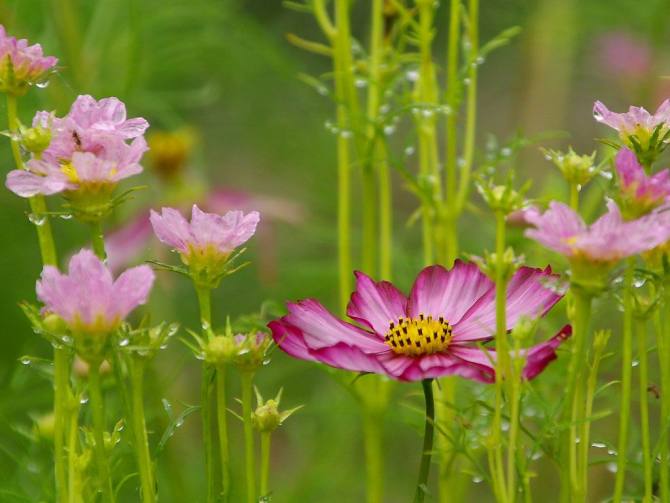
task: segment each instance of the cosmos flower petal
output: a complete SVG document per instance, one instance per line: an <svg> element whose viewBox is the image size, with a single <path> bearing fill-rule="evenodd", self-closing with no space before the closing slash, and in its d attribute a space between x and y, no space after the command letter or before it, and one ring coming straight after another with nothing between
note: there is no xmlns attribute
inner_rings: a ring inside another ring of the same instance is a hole
<svg viewBox="0 0 670 503"><path fill-rule="evenodd" d="M430 315L434 318L444 317L452 326L456 324L478 299L493 286L491 280L484 275L475 264L464 262L458 259L450 271L438 265L427 267L420 272L415 281L410 294L408 306L408 313L410 317L415 317L421 314Z"/></svg>
<svg viewBox="0 0 670 503"><path fill-rule="evenodd" d="M172 208L162 208L161 215L151 209L150 216L150 221L156 235L160 241L184 253L188 252L188 243L192 241L192 237L189 224L179 211Z"/></svg>
<svg viewBox="0 0 670 503"><path fill-rule="evenodd" d="M7 174L6 183L6 187L18 196L26 198L32 197L38 194L46 195L50 195L61 192L67 188L69 184L66 178L62 176L43 176L27 170L12 170Z"/></svg>
<svg viewBox="0 0 670 503"><path fill-rule="evenodd" d="M150 291L153 285L155 275L152 269L146 265L141 265L127 270L120 275L114 283L113 288L113 303L114 309L120 318L124 318L134 309L138 306L146 303Z"/></svg>
<svg viewBox="0 0 670 503"><path fill-rule="evenodd" d="M544 270L526 267L521 267L514 275L508 283L506 294L506 318L508 331L523 317L535 319L545 315L562 296L550 289L546 282L558 276L551 274L550 267ZM453 342L457 343L465 341L485 340L494 336L496 319L495 306L495 290L493 289L487 292L464 316L460 322L454 325Z"/></svg>
<svg viewBox="0 0 670 503"><path fill-rule="evenodd" d="M376 282L364 273L356 271L356 291L352 294L347 309L347 315L371 329L380 335L384 335L389 329L390 321L395 323L406 315L407 298L394 286L387 281Z"/></svg>
<svg viewBox="0 0 670 503"><path fill-rule="evenodd" d="M468 379L486 383L493 382L495 373L490 366L483 365L463 359L450 352L448 353L438 353L419 358L401 357L410 361L403 373L394 377L404 381L415 381L432 378L438 378L448 376L459 376Z"/></svg>

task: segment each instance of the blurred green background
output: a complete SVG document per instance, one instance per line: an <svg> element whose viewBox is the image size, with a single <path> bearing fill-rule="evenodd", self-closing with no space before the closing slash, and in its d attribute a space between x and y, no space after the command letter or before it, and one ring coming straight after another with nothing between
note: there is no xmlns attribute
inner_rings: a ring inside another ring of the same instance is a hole
<svg viewBox="0 0 670 503"><path fill-rule="evenodd" d="M253 198L271 198L292 216L264 217L259 237L249 247L253 265L225 281L214 297L215 322L257 311L262 302L315 296L334 308L336 299L335 172L334 137L323 125L334 117L333 103L297 79L299 72L317 75L329 71L329 61L291 46L284 37L288 32L319 40L319 33L311 17L284 9L280 1L190 0L2 0L0 20L10 34L43 44L46 53L58 56L61 67L46 90L33 90L20 103L21 118L26 124L37 109L66 113L77 94L118 97L126 103L130 115L148 118L154 131L191 127L199 138L189 163L190 176L202 183L244 193ZM594 138L607 134L592 120L591 103L599 98L616 111L633 103L653 108L667 96L669 4L665 1L485 0L481 2L481 36L484 41L510 26L519 25L523 31L510 45L492 54L480 70L478 146L484 147L489 132L504 139L519 129L529 136L545 131L570 131L570 135L544 144L555 147L571 145L584 154L595 148ZM2 321L0 361L0 501L49 501L51 473L48 442L33 433L34 420L49 411L51 396L47 365L20 365L21 355L49 356L48 344L34 335L16 304L22 299L34 300L34 283L41 269L34 231L27 218L25 201L1 190L0 317ZM265 397L284 387L285 406L307 405L275 434L271 481L276 503L363 501L364 471L359 413L353 397L324 370L275 352L270 365L259 372L257 382ZM408 405L420 405L419 386L397 385L385 422L386 502L405 502L412 492L419 455L421 414ZM151 443L155 445L170 421L161 399L169 400L175 415L199 400L199 364L175 338L153 364L147 397ZM194 413L177 430L158 459L161 502L201 501L204 480L199 442L199 418ZM406 223L418 204L395 177L394 280L406 290L421 265L418 227ZM182 278L160 273L149 310L155 319L179 320L185 327L197 327L197 302L189 284ZM558 174L533 147L515 159L522 178L534 179L534 197L563 197L566 191ZM135 211L173 198L172 189L149 169L141 176L149 188L116 214L112 227L130 219ZM484 209L466 215L461 234L464 251L479 254L492 243L491 223ZM56 219L54 225L61 258L87 243L87 232L74 222ZM534 385L544 397L562 386L559 361ZM364 45L368 28L367 1L356 1L353 32ZM512 239L526 251L530 264L539 266L555 259L528 245L519 232ZM447 3L443 0L437 25L440 29L434 49L439 61L444 60ZM545 488L557 484L552 464L539 459L535 467ZM612 441L615 424L606 419L594 426L594 440ZM602 466L594 469L595 492L611 483L605 452ZM603 181L590 188L586 207L599 212ZM488 392L481 386L467 385L461 388L465 405ZM7 172L12 166L8 140L0 143L0 159ZM479 474L471 473L472 497L489 498L488 490L478 489ZM545 335L566 321L559 309L546 324ZM412 139L401 132L389 140L400 152ZM601 319L615 310L607 297L596 306ZM241 428L234 424L234 452L241 453ZM542 398L530 397L534 410L534 416L542 416ZM242 462L234 459L234 470L241 481ZM132 502L132 480L123 491ZM414 169L415 158L406 157L407 168ZM231 382L231 395L238 396L237 382Z"/></svg>

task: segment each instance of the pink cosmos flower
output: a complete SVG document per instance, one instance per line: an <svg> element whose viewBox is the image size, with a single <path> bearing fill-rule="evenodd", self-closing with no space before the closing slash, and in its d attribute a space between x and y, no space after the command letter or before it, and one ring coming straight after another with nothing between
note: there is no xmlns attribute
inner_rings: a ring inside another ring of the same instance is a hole
<svg viewBox="0 0 670 503"><path fill-rule="evenodd" d="M645 213L659 205L670 196L670 170L665 169L651 176L647 176L644 169L639 163L635 155L630 149L622 148L616 156L616 168L619 178L623 198L628 206L632 205L641 209L640 213Z"/></svg>
<svg viewBox="0 0 670 503"><path fill-rule="evenodd" d="M50 56L44 56L41 44L28 45L28 40L8 36L4 27L0 24L0 91L18 95L24 94L29 86L43 81L46 75L57 63L57 58Z"/></svg>
<svg viewBox="0 0 670 503"><path fill-rule="evenodd" d="M526 235L547 247L571 259L577 259L592 263L611 263L649 250L670 239L670 219L667 212L655 212L636 220L624 221L617 205L612 201L607 201L608 212L591 225L587 225L577 213L565 204L553 201L543 214L536 208L527 209L526 220L536 228L526 230Z"/></svg>
<svg viewBox="0 0 670 503"><path fill-rule="evenodd" d="M597 42L600 62L604 70L614 76L636 81L644 79L651 72L652 60L652 50L648 43L624 31L614 31L601 36Z"/></svg>
<svg viewBox="0 0 670 503"><path fill-rule="evenodd" d="M162 242L172 247L184 256L195 254L210 253L227 256L236 248L250 239L256 231L256 227L261 218L256 210L245 215L242 211L230 211L222 216L216 214L203 212L194 203L192 211L190 224L175 208L162 208L161 215L151 209L150 220L157 237Z"/></svg>
<svg viewBox="0 0 670 503"><path fill-rule="evenodd" d="M597 121L607 125L618 131L624 138L630 135L644 133L643 137L648 137L654 129L660 125L665 126L666 131L670 124L670 100L666 99L658 108L654 114L650 114L645 108L632 106L627 113L618 113L612 112L600 101L595 102L593 110L594 116Z"/></svg>
<svg viewBox="0 0 670 503"><path fill-rule="evenodd" d="M483 382L492 382L495 378L496 349L480 345L493 339L495 332L495 285L474 264L457 261L451 271L437 265L425 268L418 276L408 298L392 284L384 281L376 282L363 273L356 272L357 285L346 312L358 325L338 319L317 301L310 299L288 304L289 314L269 324L274 340L280 348L290 355L305 360L316 361L345 370L383 374L399 380L412 381L456 375ZM508 331L523 317L537 318L544 315L562 297L543 286L542 280L553 276L550 271L523 267L515 274L508 285L506 309ZM554 338L522 351L527 361L522 375L528 379L535 377L556 357L555 350L571 333L571 326L565 326Z"/></svg>
<svg viewBox="0 0 670 503"><path fill-rule="evenodd" d="M128 269L115 280L105 264L89 250L83 249L70 259L68 274L61 274L54 266L45 266L36 287L38 297L44 304L44 311L56 314L63 318L73 332L89 334L94 333L107 333L115 329L133 309L145 303L154 281L154 274L149 266L144 265Z"/></svg>

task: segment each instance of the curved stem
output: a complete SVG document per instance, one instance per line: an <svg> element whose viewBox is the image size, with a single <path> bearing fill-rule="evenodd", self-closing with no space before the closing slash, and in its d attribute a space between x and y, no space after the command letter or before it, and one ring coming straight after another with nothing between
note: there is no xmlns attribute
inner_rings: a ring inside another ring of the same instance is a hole
<svg viewBox="0 0 670 503"><path fill-rule="evenodd" d="M433 447L434 427L435 416L434 411L434 402L432 386L432 379L423 379L422 384L425 400L425 408L426 414L422 455L414 503L422 503L426 493Z"/></svg>
<svg viewBox="0 0 670 503"><path fill-rule="evenodd" d="M101 388L99 367L101 363L98 361L89 363L89 393L90 405L93 418L93 431L95 443L94 449L94 453L98 470L99 484L103 499L107 503L113 503L115 499L112 485L111 476L108 458L104 442L105 425L104 410L104 405Z"/></svg>
<svg viewBox="0 0 670 503"><path fill-rule="evenodd" d="M216 372L217 416L219 439L219 446L221 462L222 480L223 489L222 491L223 501L227 502L230 497L231 482L230 473L230 460L228 434L226 388L226 367L222 365L217 367Z"/></svg>
<svg viewBox="0 0 670 503"><path fill-rule="evenodd" d="M271 432L267 431L261 433L261 461L260 484L260 497L268 497L269 493L268 486L269 476L270 458L271 436Z"/></svg>
<svg viewBox="0 0 670 503"><path fill-rule="evenodd" d="M254 442L252 419L252 388L253 374L249 372L241 372L242 396L242 409L244 425L246 482L247 488L247 503L256 503L255 463Z"/></svg>
<svg viewBox="0 0 670 503"><path fill-rule="evenodd" d="M639 397L642 449L644 489L644 496L643 503L652 503L653 479L653 466L651 452L651 446L649 426L648 383L647 329L645 321L641 319L637 319L635 325L635 329L637 333L639 365Z"/></svg>
<svg viewBox="0 0 670 503"><path fill-rule="evenodd" d="M143 394L144 362L140 359L134 359L130 364L131 378L132 409L133 433L135 438L134 445L136 452L142 490L142 501L145 503L154 503L157 501L156 494L156 485L154 479L152 463L149 448L144 409Z"/></svg>
<svg viewBox="0 0 670 503"><path fill-rule="evenodd" d="M631 390L633 311L632 287L634 268L634 259L630 259L624 277L624 303L623 324L622 357L621 398L619 422L619 432L617 462L617 469L613 502L621 503L625 484L627 457L628 433L630 412Z"/></svg>

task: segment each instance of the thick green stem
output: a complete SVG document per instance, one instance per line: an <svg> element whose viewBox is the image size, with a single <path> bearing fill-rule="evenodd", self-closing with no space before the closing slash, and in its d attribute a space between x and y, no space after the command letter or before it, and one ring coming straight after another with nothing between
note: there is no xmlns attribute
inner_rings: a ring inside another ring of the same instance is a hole
<svg viewBox="0 0 670 503"><path fill-rule="evenodd" d="M633 308L632 287L635 262L632 258L627 265L624 280L624 308L623 317L621 397L619 420L619 431L616 480L613 499L614 503L621 503L624 489L626 474L628 439L631 395L632 349L633 327Z"/></svg>
<svg viewBox="0 0 670 503"><path fill-rule="evenodd" d="M383 499L383 470L382 447L382 426L383 422L380 414L376 413L374 408L363 406L363 431L365 448L366 464L366 485L367 503L382 503Z"/></svg>
<svg viewBox="0 0 670 503"><path fill-rule="evenodd" d="M91 224L91 238L93 250L97 257L101 260L106 260L106 253L105 248L104 235L101 220Z"/></svg>
<svg viewBox="0 0 670 503"><path fill-rule="evenodd" d="M203 363L202 369L201 388L201 411L203 435L204 453L207 494L207 503L213 503L215 500L215 482L213 456L213 447L211 417L212 368L207 363ZM208 340L211 336L211 290L203 286L195 285L200 311L201 326L204 340Z"/></svg>
<svg viewBox="0 0 670 503"><path fill-rule="evenodd" d="M254 436L252 420L252 413L253 373L249 372L241 372L242 398L242 410L244 426L245 454L246 486L247 503L256 503L255 461L254 442Z"/></svg>
<svg viewBox="0 0 670 503"><path fill-rule="evenodd" d="M644 496L643 503L652 503L653 479L653 462L651 452L651 444L649 426L648 381L647 329L646 324L644 320L638 319L635 324L635 330L637 334L638 346L639 370L639 389L640 425L642 445L643 477L644 481Z"/></svg>
<svg viewBox="0 0 670 503"><path fill-rule="evenodd" d="M670 502L670 462L667 432L670 425L670 342L670 315L670 291L664 290L665 298L661 309L656 309L654 315L654 326L656 334L659 364L661 375L661 393L660 430L665 433L661 435L659 450L659 492L663 503Z"/></svg>
<svg viewBox="0 0 670 503"><path fill-rule="evenodd" d="M569 185L570 191L570 207L577 213L579 209L579 194L580 190L579 185L571 181Z"/></svg>
<svg viewBox="0 0 670 503"><path fill-rule="evenodd" d="M432 379L423 379L422 384L425 400L425 418L424 437L421 461L414 503L423 503L426 494L433 447L434 427L435 416L434 407L434 402L432 386Z"/></svg>
<svg viewBox="0 0 670 503"><path fill-rule="evenodd" d="M133 433L135 438L134 445L136 453L142 491L142 501L145 503L154 503L157 501L156 494L156 485L154 480L153 469L149 448L144 408L143 395L144 363L141 359L134 359L130 365L131 377L132 410Z"/></svg>
<svg viewBox="0 0 670 503"><path fill-rule="evenodd" d="M579 474L588 471L588 459L584 459L586 466L580 466L578 453L577 434L584 416L583 400L584 396L584 369L588 367L587 350L589 346L589 328L592 297L579 286L575 284L569 292L569 302L571 302L571 319L573 330L573 341L570 364L568 370L566 398L564 403L563 418L568 427L564 436L565 440L562 447L564 456L562 463L563 498L567 498L571 501L583 500L586 494L586 488L581 482L586 482Z"/></svg>
<svg viewBox="0 0 670 503"><path fill-rule="evenodd" d="M271 446L271 432L267 431L261 433L260 443L261 451L260 485L260 493L261 497L267 497L269 494L269 488L268 484L269 480L270 456Z"/></svg>
<svg viewBox="0 0 670 503"><path fill-rule="evenodd" d="M104 442L105 424L104 405L101 388L100 375L99 369L101 361L90 362L88 380L89 388L89 399L93 420L93 432L95 444L94 449L95 460L98 470L99 486L104 502L109 503L113 503L115 499L112 485L110 468L107 454Z"/></svg>
<svg viewBox="0 0 670 503"><path fill-rule="evenodd" d="M223 488L222 493L224 503L229 501L231 491L230 462L229 443L227 417L226 382L226 370L225 366L221 365L216 368L217 423L218 421L219 446L221 462L222 480L222 484Z"/></svg>

